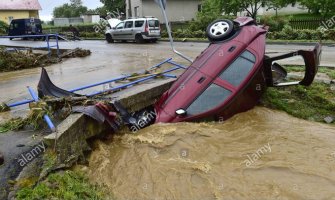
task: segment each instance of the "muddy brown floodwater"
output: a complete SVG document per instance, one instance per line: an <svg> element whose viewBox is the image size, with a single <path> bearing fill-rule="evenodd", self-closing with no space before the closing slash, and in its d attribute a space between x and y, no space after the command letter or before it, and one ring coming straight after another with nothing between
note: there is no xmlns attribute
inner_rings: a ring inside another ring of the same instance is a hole
<svg viewBox="0 0 335 200"><path fill-rule="evenodd" d="M96 147L89 159L89 167L80 167L89 177L93 182L106 185L115 199L123 200L128 199L175 199L179 200L194 199L202 200L207 199L259 199L335 199L335 126L333 126L296 119L282 112L270 110L262 107L258 107L250 111L237 115L226 122L163 124L157 124L140 131L136 134L129 134L118 136L108 143L99 141L95 142Z"/></svg>

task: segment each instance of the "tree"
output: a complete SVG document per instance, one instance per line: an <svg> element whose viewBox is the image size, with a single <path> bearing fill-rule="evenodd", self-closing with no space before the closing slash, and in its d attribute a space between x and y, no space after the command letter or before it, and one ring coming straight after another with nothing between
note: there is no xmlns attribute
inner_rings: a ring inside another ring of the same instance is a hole
<svg viewBox="0 0 335 200"><path fill-rule="evenodd" d="M105 8L110 12L116 13L116 12L120 13L122 13L120 12L125 13L126 7L125 0L100 0L104 5Z"/></svg>
<svg viewBox="0 0 335 200"><path fill-rule="evenodd" d="M284 7L291 3L295 3L295 0L220 0L222 3L222 8L223 12L228 13L232 13L236 15L237 13L242 11L246 11L249 16L253 18L256 18L259 10L261 7L265 7L277 9Z"/></svg>
<svg viewBox="0 0 335 200"><path fill-rule="evenodd" d="M284 7L291 3L293 3L297 0L204 0L203 3L203 8L204 10L202 12L209 14L214 11L214 13L223 13L237 15L238 12L246 11L248 15L256 19L259 9L266 6L270 8L277 9Z"/></svg>
<svg viewBox="0 0 335 200"><path fill-rule="evenodd" d="M88 11L87 7L83 6L82 0L70 0L70 4L68 3L66 3L61 6L54 8L53 15L55 18L59 18L66 17L64 18L78 17L83 14L84 14Z"/></svg>
<svg viewBox="0 0 335 200"><path fill-rule="evenodd" d="M335 12L335 1L333 0L299 0L297 1L301 3L300 4L308 8L309 10L310 11L316 14L321 14L325 17L329 16L327 15L334 12Z"/></svg>

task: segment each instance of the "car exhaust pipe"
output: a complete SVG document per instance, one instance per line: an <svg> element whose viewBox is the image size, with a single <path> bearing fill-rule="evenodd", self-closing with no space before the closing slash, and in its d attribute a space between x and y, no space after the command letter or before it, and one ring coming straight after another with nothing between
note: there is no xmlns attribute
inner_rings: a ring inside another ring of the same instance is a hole
<svg viewBox="0 0 335 200"><path fill-rule="evenodd" d="M173 38L171 33L171 29L169 25L169 23L165 9L166 9L166 0L155 0L155 2L159 5L163 15L166 25L167 31L169 38L170 44L173 51L175 53L179 56L188 61L192 63L193 63L193 61L190 57L186 56L180 52L175 49L174 44Z"/></svg>

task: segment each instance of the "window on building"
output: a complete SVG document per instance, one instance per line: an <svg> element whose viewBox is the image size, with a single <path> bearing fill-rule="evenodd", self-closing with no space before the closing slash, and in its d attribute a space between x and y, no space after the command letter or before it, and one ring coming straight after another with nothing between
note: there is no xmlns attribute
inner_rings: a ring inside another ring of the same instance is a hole
<svg viewBox="0 0 335 200"><path fill-rule="evenodd" d="M9 16L8 19L9 25L11 22L14 18L13 16Z"/></svg>
<svg viewBox="0 0 335 200"><path fill-rule="evenodd" d="M199 4L198 6L198 10L199 12L202 11L202 4Z"/></svg>
<svg viewBox="0 0 335 200"><path fill-rule="evenodd" d="M139 6L135 6L137 7L134 7L134 13L135 17L139 17Z"/></svg>

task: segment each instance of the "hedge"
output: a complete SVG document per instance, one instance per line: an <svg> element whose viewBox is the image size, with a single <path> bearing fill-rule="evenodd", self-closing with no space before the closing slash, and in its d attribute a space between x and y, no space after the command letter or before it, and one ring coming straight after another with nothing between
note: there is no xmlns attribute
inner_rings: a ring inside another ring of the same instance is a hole
<svg viewBox="0 0 335 200"><path fill-rule="evenodd" d="M326 40L331 40L335 41L335 29L325 30L326 31L318 30L295 30L293 29L289 26L285 26L282 31L276 32L268 32L267 38L269 39L276 40L321 40L319 39ZM178 38L206 38L206 36L205 32L200 30L196 31L184 30L177 30L172 33L173 37ZM162 37L167 39L168 35L166 31L162 31Z"/></svg>

